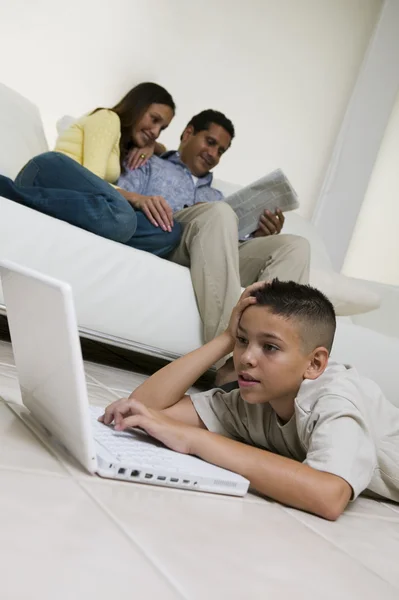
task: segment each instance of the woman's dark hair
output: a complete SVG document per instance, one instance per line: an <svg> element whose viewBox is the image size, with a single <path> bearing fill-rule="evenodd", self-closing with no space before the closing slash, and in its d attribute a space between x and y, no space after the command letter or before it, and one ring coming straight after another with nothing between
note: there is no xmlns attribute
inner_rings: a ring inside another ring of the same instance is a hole
<svg viewBox="0 0 399 600"><path fill-rule="evenodd" d="M119 116L121 124L120 151L120 163L122 173L124 169L124 162L129 151L133 146L131 134L133 128L143 115L152 103L162 104L170 107L174 113L176 108L173 98L167 90L158 84L150 82L144 82L131 89L115 106L110 109ZM103 109L98 108L90 114Z"/></svg>

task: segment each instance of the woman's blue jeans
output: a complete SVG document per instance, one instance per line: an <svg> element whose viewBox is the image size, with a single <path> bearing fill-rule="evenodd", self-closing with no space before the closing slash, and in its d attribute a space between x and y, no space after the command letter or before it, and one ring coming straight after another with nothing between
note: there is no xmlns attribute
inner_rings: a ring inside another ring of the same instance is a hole
<svg viewBox="0 0 399 600"><path fill-rule="evenodd" d="M108 183L65 155L55 152L48 152L31 159L18 175L14 182L10 179L0 175L0 195L48 215L62 220L100 236L161 256L166 256L180 243L181 233L181 225L176 221L170 233L152 225L142 211L136 211L122 195Z"/></svg>

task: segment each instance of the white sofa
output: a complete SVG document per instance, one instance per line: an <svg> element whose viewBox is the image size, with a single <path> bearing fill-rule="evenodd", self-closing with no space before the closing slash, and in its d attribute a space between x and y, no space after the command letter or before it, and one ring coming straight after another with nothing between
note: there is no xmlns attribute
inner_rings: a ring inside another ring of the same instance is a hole
<svg viewBox="0 0 399 600"><path fill-rule="evenodd" d="M188 269L151 255L104 239L0 197L0 257L10 259L69 282L73 287L81 336L171 359L201 345L201 323ZM399 321L395 313L399 293L399 289L378 286L378 294L382 289L383 303L381 309L370 314L371 326L385 333L391 333L391 337L354 324L352 320L361 319L367 324L367 316L339 319L334 355L337 359L350 362L378 381L393 402L399 401L393 376L399 366L399 339ZM0 173L12 178L31 157L48 149L39 113L36 107L14 91L0 84ZM334 274L325 248L314 227L298 215L293 213L287 215L284 231L305 236L312 243L312 275L328 274L330 288L334 286ZM217 186L228 192L232 185L217 181ZM372 302L378 298L375 287L369 292ZM0 286L0 310L5 310Z"/></svg>

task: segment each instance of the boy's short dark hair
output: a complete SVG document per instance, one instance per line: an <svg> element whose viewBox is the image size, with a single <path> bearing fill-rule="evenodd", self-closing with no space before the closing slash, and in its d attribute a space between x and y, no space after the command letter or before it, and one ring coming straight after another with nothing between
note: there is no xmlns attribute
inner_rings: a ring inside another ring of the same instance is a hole
<svg viewBox="0 0 399 600"><path fill-rule="evenodd" d="M321 346L325 347L330 353L333 343L336 326L336 318L333 305L323 293L309 285L305 285L290 281L281 281L274 279L271 283L252 294L257 299L257 305L268 307L273 314L298 321L301 327L301 335L307 352Z"/></svg>
<svg viewBox="0 0 399 600"><path fill-rule="evenodd" d="M222 113L218 111L212 109L208 109L203 111L192 117L190 121L187 125L185 129L190 126L192 126L196 135L199 131L208 130L211 124L213 123L222 127L228 132L232 140L235 135L235 130L232 122Z"/></svg>

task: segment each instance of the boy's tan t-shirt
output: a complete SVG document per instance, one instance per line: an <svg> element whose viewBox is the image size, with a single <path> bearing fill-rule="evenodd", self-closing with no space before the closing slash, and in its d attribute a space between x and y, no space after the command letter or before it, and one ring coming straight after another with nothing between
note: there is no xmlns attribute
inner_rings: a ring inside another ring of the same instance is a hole
<svg viewBox="0 0 399 600"><path fill-rule="evenodd" d="M354 368L331 362L325 372L316 380L304 380L295 401L295 414L288 423L283 424L269 404L248 404L241 398L239 389L227 393L219 388L190 396L195 408L208 430L302 462L318 470L334 474L346 480L353 489L353 499L366 490L372 496L376 495L399 502L399 410L386 399L378 386L372 381L359 375Z"/></svg>

